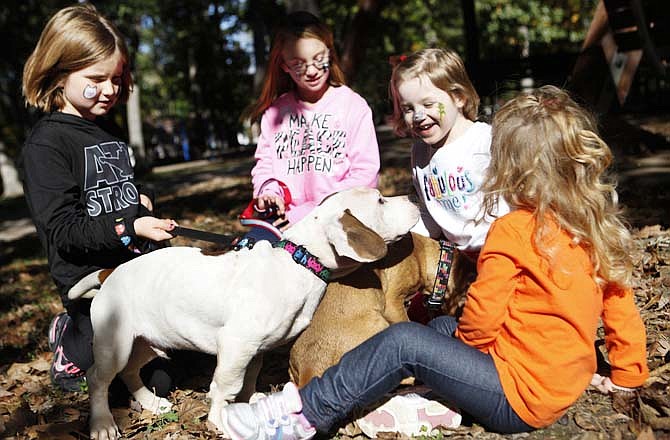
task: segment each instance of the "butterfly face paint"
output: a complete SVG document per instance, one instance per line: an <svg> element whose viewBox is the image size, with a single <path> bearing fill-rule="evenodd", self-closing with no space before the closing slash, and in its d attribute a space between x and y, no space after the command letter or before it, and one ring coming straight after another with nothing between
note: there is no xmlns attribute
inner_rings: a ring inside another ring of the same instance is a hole
<svg viewBox="0 0 670 440"><path fill-rule="evenodd" d="M442 121L444 116L446 116L446 111L445 106L444 104L440 102L438 105L439 115L440 121Z"/></svg>
<svg viewBox="0 0 670 440"><path fill-rule="evenodd" d="M91 99L95 98L98 94L98 91L97 86L93 85L86 85L83 92L83 97L87 99Z"/></svg>

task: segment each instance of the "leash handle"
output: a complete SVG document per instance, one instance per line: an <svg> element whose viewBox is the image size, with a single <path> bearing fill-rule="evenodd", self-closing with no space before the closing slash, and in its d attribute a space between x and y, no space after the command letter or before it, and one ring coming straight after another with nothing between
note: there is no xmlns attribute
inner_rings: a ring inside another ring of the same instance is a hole
<svg viewBox="0 0 670 440"><path fill-rule="evenodd" d="M177 226L169 233L175 236L181 236L192 239L206 241L219 244L226 246L231 246L236 237L232 236L187 228L181 226Z"/></svg>
<svg viewBox="0 0 670 440"><path fill-rule="evenodd" d="M239 217L240 220L256 219L266 219L272 217L275 213L274 209L268 209L264 211L259 211L256 206L257 198L253 198L242 212ZM267 184L273 182L277 183L282 191L282 195L287 211L292 199L291 192L286 184L276 179L272 178L265 181L261 186L258 192L260 193Z"/></svg>

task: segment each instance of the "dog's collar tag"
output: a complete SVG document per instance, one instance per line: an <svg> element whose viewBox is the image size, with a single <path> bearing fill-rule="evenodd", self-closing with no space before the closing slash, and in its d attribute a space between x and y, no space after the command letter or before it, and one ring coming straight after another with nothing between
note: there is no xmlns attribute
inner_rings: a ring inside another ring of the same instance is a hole
<svg viewBox="0 0 670 440"><path fill-rule="evenodd" d="M304 247L287 240L281 240L274 243L272 247L282 248L292 255L293 260L298 264L302 265L313 273L322 280L327 283L330 277L330 270L320 263L317 257L308 252Z"/></svg>
<svg viewBox="0 0 670 440"><path fill-rule="evenodd" d="M440 254L435 281L431 294L426 301L426 306L431 309L437 309L441 308L448 286L448 282L453 262L454 251L455 247L453 243L443 239L439 241L440 245Z"/></svg>

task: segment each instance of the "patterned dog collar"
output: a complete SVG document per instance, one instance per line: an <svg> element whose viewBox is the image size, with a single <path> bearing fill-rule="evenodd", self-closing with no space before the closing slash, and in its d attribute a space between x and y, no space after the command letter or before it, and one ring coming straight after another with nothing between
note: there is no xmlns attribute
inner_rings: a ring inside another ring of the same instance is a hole
<svg viewBox="0 0 670 440"><path fill-rule="evenodd" d="M326 283L328 282L331 274L330 270L323 265L315 256L311 254L302 246L287 240L281 240L274 243L273 247L285 249L290 254L295 262L305 267Z"/></svg>
<svg viewBox="0 0 670 440"><path fill-rule="evenodd" d="M445 295L448 288L448 283L453 261L455 245L447 240L440 240L440 254L435 281L431 295L426 300L426 306L430 309L440 309L444 300Z"/></svg>

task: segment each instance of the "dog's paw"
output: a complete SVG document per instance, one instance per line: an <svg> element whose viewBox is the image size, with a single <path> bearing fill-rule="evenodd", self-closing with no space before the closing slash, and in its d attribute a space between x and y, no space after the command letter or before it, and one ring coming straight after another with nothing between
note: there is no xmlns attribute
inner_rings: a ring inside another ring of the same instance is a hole
<svg viewBox="0 0 670 440"><path fill-rule="evenodd" d="M210 426L210 430L212 427L216 430L223 433L224 431L223 425L221 417L221 411L216 411L214 414L211 410L210 412L207 421Z"/></svg>
<svg viewBox="0 0 670 440"><path fill-rule="evenodd" d="M142 405L143 408L155 414L164 414L170 412L172 407L172 403L166 399L155 396L151 403L148 406Z"/></svg>
<svg viewBox="0 0 670 440"><path fill-rule="evenodd" d="M227 406L230 402L224 401L218 404L212 403L208 416L208 423L214 426L217 431L225 433L222 417L223 408Z"/></svg>
<svg viewBox="0 0 670 440"><path fill-rule="evenodd" d="M141 388L132 394L135 399L140 405L142 409L152 412L154 414L163 414L169 412L173 406L170 401L157 395L145 388Z"/></svg>
<svg viewBox="0 0 670 440"><path fill-rule="evenodd" d="M91 415L90 430L90 439L101 440L116 440L121 438L121 434L110 412L109 416L105 415L105 416L95 418Z"/></svg>

